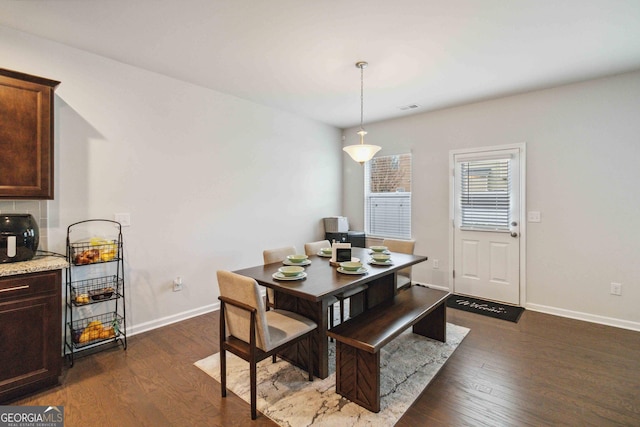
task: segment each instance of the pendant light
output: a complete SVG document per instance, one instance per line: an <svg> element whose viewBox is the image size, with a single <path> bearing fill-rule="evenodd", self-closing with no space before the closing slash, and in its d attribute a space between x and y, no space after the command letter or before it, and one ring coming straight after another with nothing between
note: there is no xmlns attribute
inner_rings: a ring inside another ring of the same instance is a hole
<svg viewBox="0 0 640 427"><path fill-rule="evenodd" d="M353 160L362 164L370 160L381 148L380 146L364 144L364 137L367 133L363 127L363 70L368 66L368 62L360 61L355 64L358 69L359 67L361 74L361 108L360 129L357 133L360 137L360 143L344 147L343 150L349 154Z"/></svg>

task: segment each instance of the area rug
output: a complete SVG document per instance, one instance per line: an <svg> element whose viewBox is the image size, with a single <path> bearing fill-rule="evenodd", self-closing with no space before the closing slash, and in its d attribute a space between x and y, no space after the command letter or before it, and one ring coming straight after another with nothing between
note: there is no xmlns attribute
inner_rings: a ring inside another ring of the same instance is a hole
<svg viewBox="0 0 640 427"><path fill-rule="evenodd" d="M279 425L285 427L320 426L393 426L431 381L467 334L470 329L447 323L447 342L443 343L414 334L409 329L384 347L381 353L381 409L379 413L373 413L335 393L335 344L329 343L330 376L323 380L316 378L309 383L306 372L280 359L274 365L270 358L259 363L257 374L257 409ZM250 402L249 364L227 351L227 388L245 401ZM196 366L220 382L219 352L195 363ZM250 420L250 409L247 405L246 420Z"/></svg>
<svg viewBox="0 0 640 427"><path fill-rule="evenodd" d="M447 307L458 309L465 311L479 314L499 319L517 323L525 308L510 305L453 294L448 297L447 302Z"/></svg>

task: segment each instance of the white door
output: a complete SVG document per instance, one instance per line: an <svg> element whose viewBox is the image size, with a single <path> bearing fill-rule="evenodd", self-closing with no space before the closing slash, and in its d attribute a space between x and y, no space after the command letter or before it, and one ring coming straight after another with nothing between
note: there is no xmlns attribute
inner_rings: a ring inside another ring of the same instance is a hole
<svg viewBox="0 0 640 427"><path fill-rule="evenodd" d="M453 255L454 259L453 288L455 293L517 305L520 305L520 245L521 233L524 229L521 225L521 178L521 167L520 163L523 147L505 149L492 149L488 151L458 152L452 153L452 162L454 166L453 185Z"/></svg>

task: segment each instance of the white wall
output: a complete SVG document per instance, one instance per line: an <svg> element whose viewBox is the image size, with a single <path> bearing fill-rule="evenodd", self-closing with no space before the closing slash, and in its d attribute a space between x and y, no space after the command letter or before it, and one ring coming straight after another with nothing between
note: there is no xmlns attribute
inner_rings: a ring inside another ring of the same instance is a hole
<svg viewBox="0 0 640 427"><path fill-rule="evenodd" d="M380 156L411 151L413 155L413 236L417 240L416 253L427 255L430 261L414 268L414 281L442 286L450 286L451 264L449 257L449 183L448 158L449 150L527 142L527 211L541 211L542 223L528 223L526 276L527 286L527 308L640 330L640 244L638 238L640 227L640 71L617 76L381 122L367 125L367 142L383 146ZM354 229L364 229L362 167L349 161L344 168L344 212ZM609 295L611 281L623 284L622 296ZM345 131L347 145L356 142L355 128ZM433 269L432 259L440 260L440 269Z"/></svg>
<svg viewBox="0 0 640 427"><path fill-rule="evenodd" d="M205 311L217 302L216 270L243 268L262 263L262 249L295 244L301 251L305 242L323 238L322 217L340 214L342 152L340 148L340 131L335 128L54 43L0 26L0 50L3 54L3 67L61 81L55 100L55 200L48 203L48 249L63 253L68 224L90 218L114 218L114 213L130 212L132 226L124 229L126 263L125 276L128 286L128 324L131 331L139 331ZM177 275L183 277L184 291L174 294L170 286Z"/></svg>

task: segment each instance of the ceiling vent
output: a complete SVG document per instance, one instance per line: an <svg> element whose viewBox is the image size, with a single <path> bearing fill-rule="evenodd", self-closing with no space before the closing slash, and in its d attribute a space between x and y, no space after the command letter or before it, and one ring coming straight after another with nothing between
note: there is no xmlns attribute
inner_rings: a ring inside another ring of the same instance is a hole
<svg viewBox="0 0 640 427"><path fill-rule="evenodd" d="M406 105L398 107L400 110L405 111L419 108L421 106L417 104L409 104L411 105Z"/></svg>

